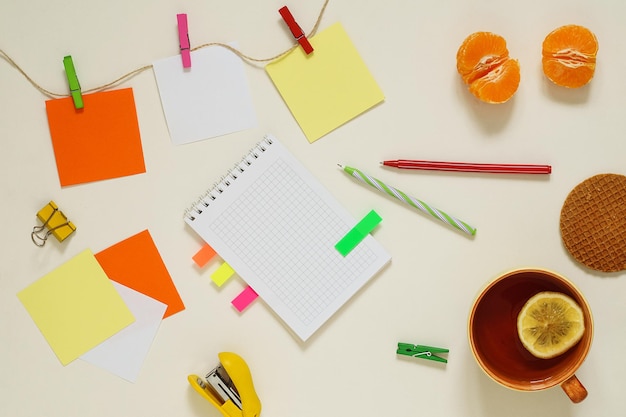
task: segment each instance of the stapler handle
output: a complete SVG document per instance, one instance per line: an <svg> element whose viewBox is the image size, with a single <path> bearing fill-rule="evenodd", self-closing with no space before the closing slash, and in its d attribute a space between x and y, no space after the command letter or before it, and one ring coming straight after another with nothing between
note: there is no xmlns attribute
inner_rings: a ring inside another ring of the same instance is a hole
<svg viewBox="0 0 626 417"><path fill-rule="evenodd" d="M242 417L259 417L261 410L261 402L254 388L252 377L247 363L237 354L230 352L222 352L218 354L220 362L232 380L240 396L242 404Z"/></svg>

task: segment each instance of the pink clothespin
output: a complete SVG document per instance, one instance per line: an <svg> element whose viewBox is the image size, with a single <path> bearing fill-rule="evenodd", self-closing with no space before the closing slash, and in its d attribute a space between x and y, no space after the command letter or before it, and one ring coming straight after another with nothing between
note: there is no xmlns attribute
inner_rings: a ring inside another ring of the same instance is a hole
<svg viewBox="0 0 626 417"><path fill-rule="evenodd" d="M177 14L179 38L180 51L182 58L184 68L191 68L190 42L189 40L188 29L187 14Z"/></svg>
<svg viewBox="0 0 626 417"><path fill-rule="evenodd" d="M295 38L301 46L307 55L315 51L304 33L301 28L296 22L293 16L289 10L287 6L283 6L279 11L280 14L287 24L290 30Z"/></svg>

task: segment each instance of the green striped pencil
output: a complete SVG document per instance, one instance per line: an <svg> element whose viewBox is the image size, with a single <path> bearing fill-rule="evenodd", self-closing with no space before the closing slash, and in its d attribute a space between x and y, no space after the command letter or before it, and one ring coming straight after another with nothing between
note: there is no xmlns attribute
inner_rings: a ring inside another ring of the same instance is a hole
<svg viewBox="0 0 626 417"><path fill-rule="evenodd" d="M466 223L439 210L416 198L409 196L403 192L375 178L370 176L355 168L338 164L339 167L346 173L361 181L429 215L463 232L473 236L476 232L476 229Z"/></svg>

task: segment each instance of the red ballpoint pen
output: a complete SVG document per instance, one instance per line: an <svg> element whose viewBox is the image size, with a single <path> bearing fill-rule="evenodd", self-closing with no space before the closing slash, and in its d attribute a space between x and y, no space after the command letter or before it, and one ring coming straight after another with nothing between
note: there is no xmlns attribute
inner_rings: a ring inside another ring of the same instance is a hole
<svg viewBox="0 0 626 417"><path fill-rule="evenodd" d="M495 173L518 174L550 174L552 169L550 165L513 164L493 164L475 163L453 162L414 160L389 160L382 162L382 165L402 169L437 170L442 171L465 172Z"/></svg>

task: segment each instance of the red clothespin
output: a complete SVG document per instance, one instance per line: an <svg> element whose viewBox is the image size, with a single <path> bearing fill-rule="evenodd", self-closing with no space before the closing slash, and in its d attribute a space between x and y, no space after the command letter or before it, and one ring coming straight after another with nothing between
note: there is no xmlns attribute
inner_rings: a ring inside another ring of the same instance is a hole
<svg viewBox="0 0 626 417"><path fill-rule="evenodd" d="M300 26L296 22L293 16L289 10L287 6L283 6L279 11L283 19L284 19L293 35L301 46L307 55L313 52L314 50Z"/></svg>
<svg viewBox="0 0 626 417"><path fill-rule="evenodd" d="M189 40L188 29L187 14L177 14L178 27L179 39L180 51L182 58L184 68L191 68L190 42Z"/></svg>

